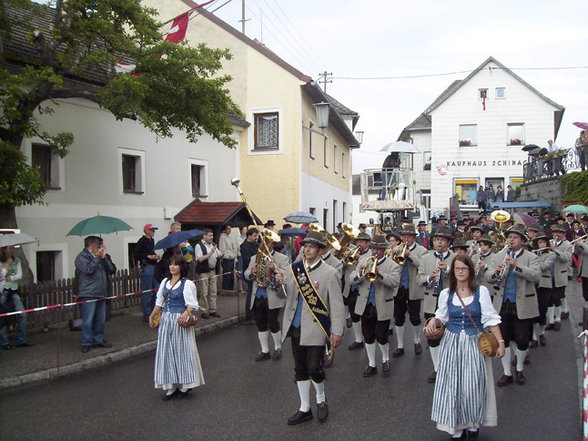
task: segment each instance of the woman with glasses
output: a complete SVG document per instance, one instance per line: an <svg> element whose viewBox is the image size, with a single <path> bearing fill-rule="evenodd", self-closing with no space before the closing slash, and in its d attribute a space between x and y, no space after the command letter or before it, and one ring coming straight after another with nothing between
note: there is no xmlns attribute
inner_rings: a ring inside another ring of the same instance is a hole
<svg viewBox="0 0 588 441"><path fill-rule="evenodd" d="M439 363L431 417L437 424L438 429L449 433L452 439L476 439L480 425L493 426L497 425L496 399L490 358L485 358L480 351L477 344L479 332L488 327L500 344L495 358L504 357L505 347L499 327L500 317L493 307L488 289L476 283L474 266L469 255L456 255L450 267L449 287L441 292L438 299L438 308L433 319L429 321L424 334L434 335L440 321L446 328L440 344ZM466 306L476 325L474 326L462 304Z"/></svg>

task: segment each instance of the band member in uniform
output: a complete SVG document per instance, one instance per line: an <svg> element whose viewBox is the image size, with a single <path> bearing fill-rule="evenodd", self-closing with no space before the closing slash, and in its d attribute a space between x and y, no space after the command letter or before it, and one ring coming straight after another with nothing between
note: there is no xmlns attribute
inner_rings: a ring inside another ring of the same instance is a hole
<svg viewBox="0 0 588 441"><path fill-rule="evenodd" d="M525 384L526 379L523 370L523 364L527 354L534 319L539 315L537 295L535 285L541 279L541 272L538 258L534 253L523 250L522 246L526 239L524 225L517 224L506 231L507 245L502 251L495 256L487 271L487 281L494 284L495 288L494 308L500 311L502 322L500 326L507 350L502 362L504 373L497 383L498 386L504 386L513 382L513 377L511 371L511 351L509 347L511 341L516 342L516 382L521 385Z"/></svg>
<svg viewBox="0 0 588 441"><path fill-rule="evenodd" d="M579 239L581 240L576 241L573 247L573 253L581 259L578 274L582 281L582 294L585 302L588 302L588 241L584 239Z"/></svg>
<svg viewBox="0 0 588 441"><path fill-rule="evenodd" d="M470 230L472 235L472 239L466 242L469 247L470 245L470 251L471 249L470 256L472 257L479 251L478 248L478 242L481 238L484 233L484 228L480 225L474 225L469 228L471 229Z"/></svg>
<svg viewBox="0 0 588 441"><path fill-rule="evenodd" d="M453 240L452 245L452 249L455 254L462 254L469 255L469 247L464 240L465 239L459 238L457 238Z"/></svg>
<svg viewBox="0 0 588 441"><path fill-rule="evenodd" d="M535 326L534 334L537 334L536 327L539 327L538 337L539 343L543 346L547 345L544 333L546 325L547 310L550 304L553 304L552 295L552 288L553 284L552 271L556 258L556 254L550 249L549 240L542 232L537 234L533 240L534 247L543 250L535 252L538 256L540 269L542 274L537 289L539 315L536 321ZM537 340L535 336L530 343L530 347L535 347Z"/></svg>
<svg viewBox="0 0 588 441"><path fill-rule="evenodd" d="M354 256L354 262L345 269L345 288L343 292L344 300L346 300L351 319L354 338L354 342L348 346L349 351L363 348L364 343L360 320L361 316L355 313L355 309L359 290L358 286L351 285L351 274L356 270L359 259L369 251L369 245L372 238L366 233L358 233L355 243L358 249ZM344 257L348 257L350 253L349 253Z"/></svg>
<svg viewBox="0 0 588 441"><path fill-rule="evenodd" d="M273 262L267 257L264 245L259 248L255 259L251 259L248 267L244 274L245 279L253 283L250 308L253 312L254 319L258 330L258 337L261 347L261 352L255 357L255 361L262 361L270 359L269 342L268 338L270 331L274 344L274 351L271 356L272 360L276 361L281 359L282 353L281 345L282 335L278 318L280 310L286 303L282 288L276 283L275 276L278 272L284 273L288 270L289 261L286 255L274 251L274 241L266 241Z"/></svg>
<svg viewBox="0 0 588 441"><path fill-rule="evenodd" d="M285 273L276 275L276 282L285 282L287 289L287 296L282 329L287 330L284 337L291 336L296 380L301 403L298 411L288 419L288 424L293 426L313 418L310 404L310 387L312 383L316 392L317 410L318 421L325 422L328 416L328 409L325 395L323 361L325 343L329 340L333 348L339 346L342 340L345 319L345 315L339 279L335 270L321 260L319 252L325 245L319 232L309 231L305 239L301 242L304 247L304 259L291 265Z"/></svg>
<svg viewBox="0 0 588 441"><path fill-rule="evenodd" d="M571 256L572 246L566 239L566 228L561 225L553 225L552 230L554 240L551 244L551 249L556 255L556 259L553 267L553 271L552 275L553 279L552 295L547 314L548 325L545 329L558 331L561 327L562 304L565 297L565 290L568 283L568 269L571 264Z"/></svg>
<svg viewBox="0 0 588 441"><path fill-rule="evenodd" d="M479 252L473 255L472 259L475 268L476 282L481 285L485 286L488 290L492 298L494 297L493 285L488 282L485 277L487 269L494 255L491 250L494 242L488 234L483 234L477 242L479 247Z"/></svg>
<svg viewBox="0 0 588 441"><path fill-rule="evenodd" d="M362 256L358 265L358 269L351 274L352 284L359 286L359 293L356 304L355 313L361 316L362 329L368 360L368 364L363 373L364 378L377 374L376 361L376 348L375 341L377 340L382 356L382 370L384 375L390 375L388 331L393 313L393 307L394 293L400 279L401 267L391 259L387 259L385 255L388 244L384 235L375 234L371 243L372 255L368 257Z"/></svg>
<svg viewBox="0 0 588 441"><path fill-rule="evenodd" d="M417 244L415 240L417 235L414 224L405 224L403 228L400 232L401 237L405 245L404 258L406 262L402 267L399 285L394 301L394 320L398 345L392 356L396 358L404 355L404 325L407 311L408 312L410 321L414 328L414 349L416 355L420 355L422 351L422 346L420 341L421 305L424 295L424 290L422 286L417 283L417 275L421 260L421 258L429 252L422 246ZM397 247L393 256L393 260L401 248Z"/></svg>
<svg viewBox="0 0 588 441"><path fill-rule="evenodd" d="M541 230L540 226L538 224L534 223L527 228L526 233L529 240L533 241L538 234Z"/></svg>
<svg viewBox="0 0 588 441"><path fill-rule="evenodd" d="M439 294L443 289L449 286L449 269L455 254L448 250L452 240L452 236L448 227L444 225L440 225L432 236L433 244L433 250L422 257L417 276L417 283L424 287L424 316L425 320L434 316L437 306L437 302ZM437 368L438 364L438 355L440 340L427 340L433 364L433 371L426 380L430 383L434 383L436 379Z"/></svg>

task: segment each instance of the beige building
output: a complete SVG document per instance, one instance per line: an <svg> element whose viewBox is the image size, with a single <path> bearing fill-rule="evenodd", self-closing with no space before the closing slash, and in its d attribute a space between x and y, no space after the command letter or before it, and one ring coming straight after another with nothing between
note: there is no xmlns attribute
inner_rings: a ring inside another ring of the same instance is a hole
<svg viewBox="0 0 588 441"><path fill-rule="evenodd" d="M359 115L324 93L312 79L278 57L266 47L246 36L204 9L198 9L191 17L185 39L189 45L204 43L213 48L229 48L233 59L224 62L223 73L234 77L229 86L233 99L243 112L250 125L240 133L238 159L242 189L255 213L264 221L271 219L281 226L283 217L292 211L311 211L327 229L333 231L337 223L351 220L351 149L359 146L353 131ZM189 0L149 0L142 2L158 9L161 21L165 21L197 5ZM330 102L329 125L323 132L319 127L313 103Z"/></svg>

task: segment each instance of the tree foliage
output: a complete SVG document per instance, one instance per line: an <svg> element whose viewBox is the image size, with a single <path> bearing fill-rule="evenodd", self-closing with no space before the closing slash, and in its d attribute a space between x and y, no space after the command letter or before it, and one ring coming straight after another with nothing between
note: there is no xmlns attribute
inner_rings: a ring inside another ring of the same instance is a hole
<svg viewBox="0 0 588 441"><path fill-rule="evenodd" d="M63 158L74 141L72 133L49 133L43 130L35 115L54 111L47 103L58 104L57 99L84 98L95 102L112 112L117 119L130 118L137 120L161 137L171 136L173 127L183 130L190 141L194 142L205 132L228 147L235 147L228 115L242 115L225 88L231 77L218 74L223 61L232 57L227 50L209 48L202 44L195 47L165 42L160 23L155 19L156 11L141 5L140 0L59 0L40 5L28 0L0 0L0 163L3 171L0 180L0 206L13 207L42 201L45 190L38 172L28 164L20 149L23 138L38 137L54 147L54 151ZM120 60L137 65L135 74L117 74L112 67ZM27 50L19 51L18 44L24 39Z"/></svg>

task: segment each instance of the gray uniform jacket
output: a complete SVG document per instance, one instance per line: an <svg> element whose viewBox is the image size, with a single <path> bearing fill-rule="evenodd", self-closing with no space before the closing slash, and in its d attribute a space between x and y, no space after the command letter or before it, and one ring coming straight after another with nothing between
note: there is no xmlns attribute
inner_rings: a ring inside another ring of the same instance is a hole
<svg viewBox="0 0 588 441"><path fill-rule="evenodd" d="M476 280L478 284L485 286L489 291L492 297L494 293L493 285L489 283L486 279L487 270L495 255L491 251L488 255L483 258L483 261L486 263L486 267L479 269ZM482 257L482 253L478 252L472 256L472 260L476 269L479 262Z"/></svg>
<svg viewBox="0 0 588 441"><path fill-rule="evenodd" d="M436 269L438 260L433 251L430 251L421 258L421 261L417 275L417 283L424 287L424 296L423 313L434 314L437 308L437 303L439 292L434 292L434 280L430 281L428 279L429 275ZM440 276L443 278L443 288L449 287L449 270L455 254L451 251L448 250L444 260L447 264L447 271L442 271Z"/></svg>
<svg viewBox="0 0 588 441"><path fill-rule="evenodd" d="M534 253L524 250L522 250L516 259L517 265L514 272L517 284L516 295L516 303L517 315L519 319L525 319L537 317L539 315L537 298L535 284L538 283L541 277L541 271L539 263L539 259ZM496 266L504 261L507 251L506 246L502 251L495 256L486 274L487 281L493 284L497 281ZM506 279L506 275L501 279L500 288L495 294L493 303L496 311L500 311L502 306L504 293L504 287Z"/></svg>
<svg viewBox="0 0 588 441"><path fill-rule="evenodd" d="M408 265L409 279L409 300L420 300L424 298L424 291L423 286L417 283L417 276L422 257L424 257L429 251L422 246L417 244L415 242L409 256L407 258L406 265ZM395 295L397 294L400 286L400 278L403 269L401 265L400 270L399 279Z"/></svg>
<svg viewBox="0 0 588 441"><path fill-rule="evenodd" d="M345 286L343 289L343 297L346 298L348 297L350 289L352 285L352 281L351 274L358 268L358 264L359 260L355 263L350 265L345 264L344 273ZM362 254L358 254L360 260L362 256L368 255L372 255L369 252L369 248Z"/></svg>
<svg viewBox="0 0 588 441"><path fill-rule="evenodd" d="M581 245L575 245L575 249L574 251L576 255L581 257L581 261L579 273L580 277L588 278L588 242Z"/></svg>
<svg viewBox="0 0 588 441"><path fill-rule="evenodd" d="M552 280L551 269L555 262L556 258L556 254L551 251L545 250L538 256L539 260L539 264L541 272L541 278L538 286L542 288L552 288Z"/></svg>
<svg viewBox="0 0 588 441"><path fill-rule="evenodd" d="M556 257L554 265L554 277L555 287L562 287L568 285L568 269L571 264L571 256L572 246L567 240L563 240L556 247Z"/></svg>
<svg viewBox="0 0 588 441"><path fill-rule="evenodd" d="M278 290L268 287L267 286L268 304L269 309L275 309L283 307L286 303L286 299L278 295ZM258 287L255 275L250 272L256 263L256 258L251 258L249 265L244 274L245 279L253 282L251 300L249 307L252 309L255 301L257 289ZM289 271L289 261L288 257L280 253L272 252L272 256L280 272L284 274ZM267 270L266 276L269 278L270 271L268 266L266 266Z"/></svg>
<svg viewBox="0 0 588 441"><path fill-rule="evenodd" d="M400 280L401 266L389 258L384 258L377 266L378 278L374 283L375 289L375 299L378 321L391 320L394 312L394 307L393 300ZM365 265L370 253L366 253L360 260L357 267L351 274L351 284L359 286L359 292L354 313L360 316L364 313L367 305L371 283L359 274L359 266Z"/></svg>
<svg viewBox="0 0 588 441"><path fill-rule="evenodd" d="M319 260L319 264L309 272L310 279L317 289L320 296L328 308L331 322L331 334L343 335L345 320L345 308L342 300L340 279L335 269ZM322 346L326 344L327 339L322 329L302 299L302 308L300 345L305 346ZM294 317L300 294L290 266L284 273L284 279L287 289L287 296L282 325L283 335L282 340L286 338Z"/></svg>
<svg viewBox="0 0 588 441"><path fill-rule="evenodd" d="M336 270L340 279L342 279L343 273L343 262L335 257L331 251L326 258L321 258L323 261L332 267Z"/></svg>

